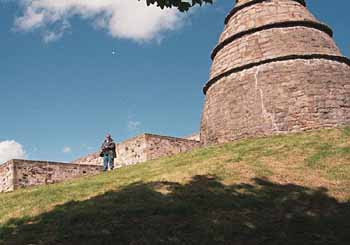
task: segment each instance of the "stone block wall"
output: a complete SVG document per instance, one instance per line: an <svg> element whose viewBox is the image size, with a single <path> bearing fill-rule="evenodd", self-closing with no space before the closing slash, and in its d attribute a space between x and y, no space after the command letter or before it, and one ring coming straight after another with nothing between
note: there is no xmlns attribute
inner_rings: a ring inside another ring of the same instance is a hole
<svg viewBox="0 0 350 245"><path fill-rule="evenodd" d="M130 165L135 163L147 161L146 154L146 139L145 134L141 134L143 135L136 136L116 145L117 158L115 160L115 167L120 167ZM99 151L88 155L72 161L72 163L80 164L101 165L103 164L103 158L99 156Z"/></svg>
<svg viewBox="0 0 350 245"><path fill-rule="evenodd" d="M189 151L195 148L200 146L200 142L195 140L191 140L173 137L166 136L162 136L150 134L145 134L147 144L146 153L147 160L151 160L166 156L170 156Z"/></svg>
<svg viewBox="0 0 350 245"><path fill-rule="evenodd" d="M118 157L115 160L115 167L121 167L143 162L150 160L157 159L161 157L169 156L188 151L196 147L200 147L200 142L194 139L199 138L199 135L194 135L189 139L180 138L150 134L142 134L118 144L116 149ZM89 155L85 157L76 160L72 163L87 164L102 164L102 158L100 158L98 152Z"/></svg>
<svg viewBox="0 0 350 245"><path fill-rule="evenodd" d="M294 21L303 21L314 22L318 20L300 3L301 1L296 0L262 1L258 4L253 4L244 8L240 9L242 5L248 2L254 2L251 0L244 1L240 1L230 13L226 18L226 22L225 28L223 32L220 37L219 42L221 42L232 36L237 34L254 28L268 25L276 23L280 23ZM236 13L239 11L239 14Z"/></svg>
<svg viewBox="0 0 350 245"><path fill-rule="evenodd" d="M56 183L84 176L89 176L97 174L102 170L102 166L90 165L86 165L62 163L41 161L17 160L12 160L0 166L0 174L1 178L0 187L0 192L12 191L19 188L48 184Z"/></svg>
<svg viewBox="0 0 350 245"><path fill-rule="evenodd" d="M0 192L6 192L13 191L14 189L14 165L13 161L8 161L8 162L1 165L0 166Z"/></svg>
<svg viewBox="0 0 350 245"><path fill-rule="evenodd" d="M99 165L103 164L102 163L102 159L99 155L100 152L95 152L93 153L92 153L80 158L73 161L72 162L72 163L79 164Z"/></svg>
<svg viewBox="0 0 350 245"><path fill-rule="evenodd" d="M147 153L147 145L146 134L143 134L127 140L121 143L117 144L117 159L115 159L115 167L121 167L131 165L137 163L144 162L148 160Z"/></svg>
<svg viewBox="0 0 350 245"><path fill-rule="evenodd" d="M350 66L335 61L321 60L298 60L270 63L232 74L222 79L211 87L208 91L202 122L202 144L214 143L221 143L247 137L254 137L286 132L294 132L327 127L333 127L350 124Z"/></svg>
<svg viewBox="0 0 350 245"><path fill-rule="evenodd" d="M339 50L329 35L316 29L303 27L297 26L299 27L293 27L281 29L280 28L264 30L250 35L247 35L228 44L217 53L214 60L211 68L210 77L213 78L229 70L234 67L240 67L246 65L280 57L286 57L294 55L302 56L310 54L327 55L341 55Z"/></svg>

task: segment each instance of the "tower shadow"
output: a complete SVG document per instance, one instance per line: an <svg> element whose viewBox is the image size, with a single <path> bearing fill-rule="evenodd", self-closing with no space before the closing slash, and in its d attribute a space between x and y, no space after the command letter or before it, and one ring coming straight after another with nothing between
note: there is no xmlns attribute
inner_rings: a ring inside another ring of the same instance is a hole
<svg viewBox="0 0 350 245"><path fill-rule="evenodd" d="M253 184L246 184L224 185L216 177L208 176L195 176L189 183L182 185L178 183L170 182L135 183L117 191L111 191L99 196L83 201L70 202L57 206L51 211L32 218L13 219L0 227L0 244L75 244L89 245L96 244L243 244L267 244L271 245L284 244L303 244L307 245L316 244L339 244L343 245L350 244L350 202L341 203L327 194L327 190L323 188L313 189L291 184L283 185L271 182L265 179L254 179Z"/></svg>

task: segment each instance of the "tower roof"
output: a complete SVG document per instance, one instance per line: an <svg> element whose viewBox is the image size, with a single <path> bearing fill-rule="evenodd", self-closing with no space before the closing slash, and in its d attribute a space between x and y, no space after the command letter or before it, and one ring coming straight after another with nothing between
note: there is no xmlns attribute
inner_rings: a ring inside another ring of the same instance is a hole
<svg viewBox="0 0 350 245"><path fill-rule="evenodd" d="M344 62L350 63L348 59L342 56L332 38L333 34L332 30L326 25L320 22L308 11L304 0L237 0L235 6L227 16L225 20L225 27L217 45L212 52L213 63L210 74L210 80L204 88L204 93L221 77L248 67L253 67L262 63L271 62L277 60L294 59L298 57L309 58L315 57L320 58L334 59Z"/></svg>

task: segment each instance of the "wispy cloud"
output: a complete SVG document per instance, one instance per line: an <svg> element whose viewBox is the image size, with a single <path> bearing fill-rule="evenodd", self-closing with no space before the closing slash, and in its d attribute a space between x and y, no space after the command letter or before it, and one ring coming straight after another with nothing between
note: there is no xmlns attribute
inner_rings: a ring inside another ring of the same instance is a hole
<svg viewBox="0 0 350 245"><path fill-rule="evenodd" d="M133 133L139 133L141 128L141 124L142 126L141 122L137 121L130 120L129 119L128 124L127 126L129 131Z"/></svg>
<svg viewBox="0 0 350 245"><path fill-rule="evenodd" d="M66 30L70 29L70 24L66 21L65 21L58 27L54 29L56 30L46 30L43 34L43 41L46 43L48 43L56 41L62 38L66 31Z"/></svg>
<svg viewBox="0 0 350 245"><path fill-rule="evenodd" d="M62 150L63 153L69 153L73 150L68 146L64 146Z"/></svg>
<svg viewBox="0 0 350 245"><path fill-rule="evenodd" d="M71 28L71 18L77 16L89 22L95 27L107 30L113 37L131 39L135 41L141 41L160 40L164 31L174 30L180 27L184 23L185 15L179 12L175 9L168 9L162 10L154 6L146 6L145 1L129 0L19 0L22 11L22 14L17 17L15 21L15 28L20 31L30 31L39 30L42 34L45 42L55 41L62 37L65 32Z"/></svg>
<svg viewBox="0 0 350 245"><path fill-rule="evenodd" d="M95 148L91 146L84 143L84 144L81 145L81 148L85 150L91 150L95 149Z"/></svg>
<svg viewBox="0 0 350 245"><path fill-rule="evenodd" d="M22 145L13 140L8 140L6 141L1 141L0 144L0 164L12 159L22 159L26 158L26 153L24 150Z"/></svg>

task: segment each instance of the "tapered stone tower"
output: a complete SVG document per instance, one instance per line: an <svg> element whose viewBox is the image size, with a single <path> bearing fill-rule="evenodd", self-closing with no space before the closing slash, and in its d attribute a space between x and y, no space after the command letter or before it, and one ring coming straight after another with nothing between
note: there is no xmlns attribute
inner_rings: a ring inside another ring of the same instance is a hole
<svg viewBox="0 0 350 245"><path fill-rule="evenodd" d="M206 98L202 117L201 130L201 140L203 144L220 143L242 138L268 135L285 132L299 131L350 124L350 60L342 55L332 38L332 30L324 24L319 22L307 9L304 0L237 0L235 6L225 20L225 28L212 54L213 63L211 68L210 79L204 87Z"/></svg>

